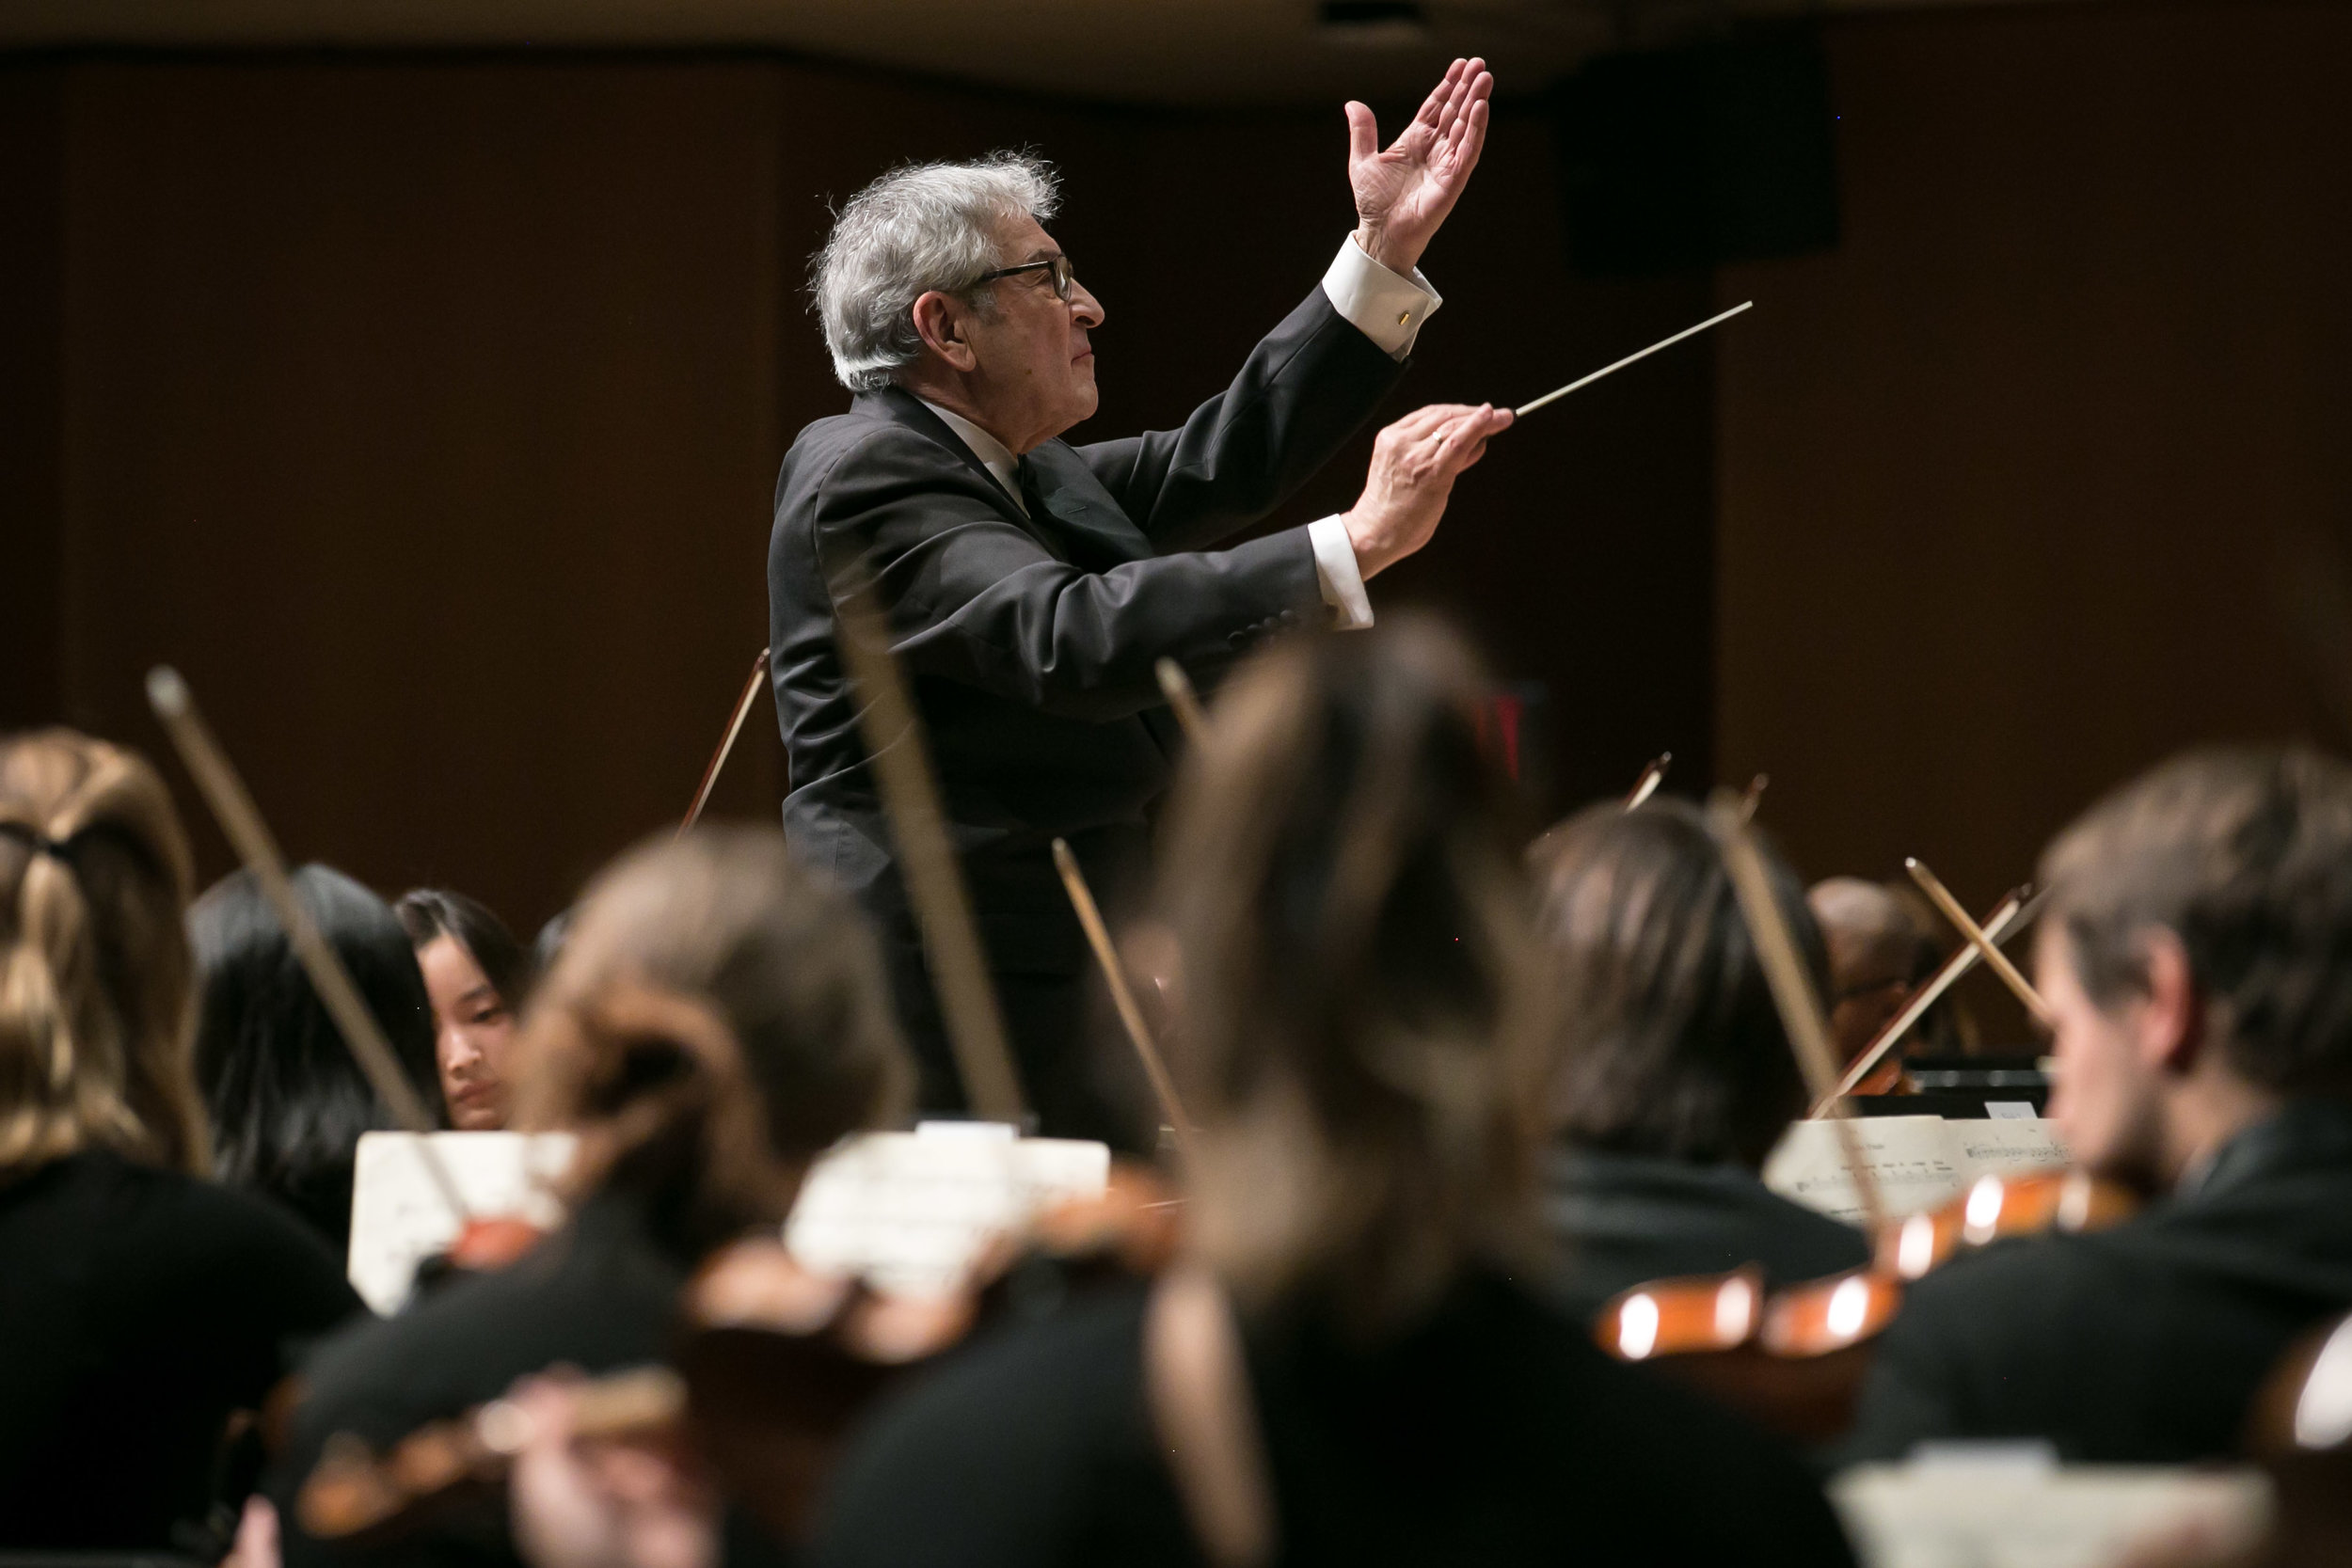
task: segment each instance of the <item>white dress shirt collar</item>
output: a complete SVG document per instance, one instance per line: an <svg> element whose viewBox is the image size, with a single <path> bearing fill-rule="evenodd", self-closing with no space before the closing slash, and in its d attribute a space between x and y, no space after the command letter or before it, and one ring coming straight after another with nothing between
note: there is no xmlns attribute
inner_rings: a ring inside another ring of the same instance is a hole
<svg viewBox="0 0 2352 1568"><path fill-rule="evenodd" d="M1000 483L1025 517L1029 515L1020 481L1017 459L1004 444L983 428L951 410L918 396L917 400L943 420Z"/></svg>

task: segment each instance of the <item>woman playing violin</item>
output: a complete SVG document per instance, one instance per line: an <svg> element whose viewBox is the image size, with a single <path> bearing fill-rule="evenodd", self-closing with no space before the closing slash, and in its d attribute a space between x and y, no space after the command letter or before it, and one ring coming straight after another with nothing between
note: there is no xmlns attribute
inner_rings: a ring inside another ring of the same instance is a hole
<svg viewBox="0 0 2352 1568"><path fill-rule="evenodd" d="M1546 1061L1541 992L1509 786L1477 746L1480 672L1452 635L1411 622L1363 636L1281 646L1238 677L1177 788L1156 897L1180 958L1174 1070L1199 1132L1187 1202L1188 1252L1157 1284L1114 1291L971 1348L875 1418L842 1465L818 1558L835 1567L1125 1562L1414 1562L1848 1560L1836 1520L1798 1464L1664 1380L1609 1361L1534 1289L1544 1269L1534 1181ZM1691 1476L1706 1477L1707 1507L1689 1506Z"/></svg>
<svg viewBox="0 0 2352 1568"><path fill-rule="evenodd" d="M681 841L660 840L625 856L591 885L561 957L534 1000L518 1050L517 1110L524 1127L572 1129L580 1140L570 1179L576 1202L569 1224L505 1271L454 1283L393 1321L360 1327L325 1347L304 1370L309 1394L296 1413L278 1488L287 1564L372 1560L365 1549L310 1535L291 1499L336 1433L347 1433L380 1452L424 1426L503 1396L518 1377L562 1364L594 1373L660 1361L669 1351L681 1291L697 1264L728 1243L783 1220L810 1160L847 1132L896 1119L912 1076L888 1011L871 937L852 908L792 860L775 830L706 829ZM516 1561L501 1515L457 1512L400 1541L402 1560L459 1550L474 1560Z"/></svg>

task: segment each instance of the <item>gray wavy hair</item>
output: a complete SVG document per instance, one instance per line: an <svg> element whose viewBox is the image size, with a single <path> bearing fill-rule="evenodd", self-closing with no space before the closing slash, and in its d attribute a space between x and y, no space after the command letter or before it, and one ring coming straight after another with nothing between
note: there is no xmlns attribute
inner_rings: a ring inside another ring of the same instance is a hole
<svg viewBox="0 0 2352 1568"><path fill-rule="evenodd" d="M843 207L824 245L813 260L811 291L837 380L853 391L876 390L894 383L898 370L918 359L922 344L912 319L912 306L927 291L961 294L975 287L982 274L1004 263L997 240L1001 226L1028 215L1043 223L1058 209L1058 176L1050 164L1025 152L998 150L974 162L911 165L892 171L865 187Z"/></svg>

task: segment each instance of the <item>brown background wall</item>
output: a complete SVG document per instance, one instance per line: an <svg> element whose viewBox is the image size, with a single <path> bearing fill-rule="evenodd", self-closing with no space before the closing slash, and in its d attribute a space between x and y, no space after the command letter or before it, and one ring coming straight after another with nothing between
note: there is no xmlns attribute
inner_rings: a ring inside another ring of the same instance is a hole
<svg viewBox="0 0 2352 1568"><path fill-rule="evenodd" d="M294 852L336 861L387 890L435 878L480 892L525 927L557 909L597 861L679 812L764 627L763 555L774 464L799 424L841 406L797 293L825 207L893 162L1028 141L1065 165L1070 207L1057 230L1104 300L1102 435L1181 418L1315 277L1348 222L1338 116L1148 114L1009 97L771 58L23 59L0 73L0 725L60 718L155 748L137 676L162 657L184 668ZM1549 687L1561 800L1619 788L1651 752L1674 748L1678 785L1772 772L1767 816L1810 871L1885 872L1919 852L1977 903L2023 875L2045 832L2099 787L2190 738L2315 730L2322 720L2276 604L2273 538L2347 530L2352 123L2339 87L2352 24L2336 7L2249 4L2029 8L1838 23L1831 30L1848 235L1836 254L1647 283L1597 285L1565 276L1549 135L1533 112L1504 112L1472 195L1427 261L1447 300L1402 400L1522 398L1705 314L1713 293L1760 304L1709 351L1661 356L1508 437L1464 484L1437 546L1378 585L1382 606L1429 601L1462 614L1512 676ZM781 758L764 716L721 791L725 813L771 816ZM1287 519L1346 504L1361 452L1338 462Z"/></svg>
<svg viewBox="0 0 2352 1568"><path fill-rule="evenodd" d="M1920 855L1980 909L2029 874L2041 843L2099 792L2178 748L2207 739L2350 736L2327 724L2280 580L2309 541L2352 542L2352 8L2246 3L2211 6L2032 8L1844 24L1830 33L1844 158L1845 241L1834 255L1726 270L1719 292L1760 305L1723 344L1719 408L1719 735L1725 773L1771 770L1769 816L1810 870L1899 876L1901 855ZM2329 657L2352 666L2352 622Z"/></svg>

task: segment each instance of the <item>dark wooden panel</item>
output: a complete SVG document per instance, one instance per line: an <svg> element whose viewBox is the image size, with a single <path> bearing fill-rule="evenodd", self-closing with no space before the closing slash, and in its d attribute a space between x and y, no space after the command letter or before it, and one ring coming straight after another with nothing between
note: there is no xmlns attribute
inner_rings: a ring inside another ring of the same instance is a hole
<svg viewBox="0 0 2352 1568"><path fill-rule="evenodd" d="M1812 873L1893 874L1906 852L1930 860L1963 898L1980 907L2027 874L2045 837L2102 790L2192 741L2320 733L2320 715L2278 590L2283 540L2352 536L2352 98L2343 88L2352 14L2338 7L2247 4L2225 7L2034 8L1839 24L1831 34L1845 174L1846 240L1834 255L1732 270L1723 294L1759 299L1751 325L1727 340L1721 400L1721 739L1727 771L1768 768L1775 780L1767 813Z"/></svg>
<svg viewBox="0 0 2352 1568"><path fill-rule="evenodd" d="M61 68L49 64L0 65L0 731L57 719L61 714L58 611L63 521L61 443L63 143L60 100Z"/></svg>

